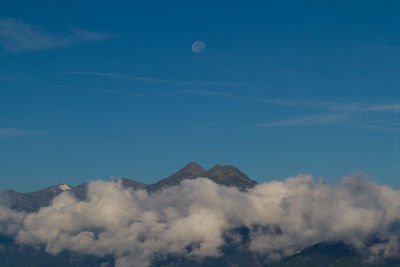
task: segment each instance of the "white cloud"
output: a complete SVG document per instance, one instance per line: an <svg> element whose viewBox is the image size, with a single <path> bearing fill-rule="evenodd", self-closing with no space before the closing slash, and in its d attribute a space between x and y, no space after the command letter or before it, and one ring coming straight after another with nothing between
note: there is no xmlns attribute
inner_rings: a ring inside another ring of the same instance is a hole
<svg viewBox="0 0 400 267"><path fill-rule="evenodd" d="M103 33L93 32L76 27L71 27L71 31L65 34L57 33L51 33L39 26L29 24L17 19L8 18L0 19L0 44L5 49L12 52L29 51L43 50L69 46L81 42L89 42L104 39L110 37L108 33Z"/></svg>
<svg viewBox="0 0 400 267"><path fill-rule="evenodd" d="M48 253L57 253L67 250L100 256L112 254L116 259L117 266L148 266L155 255L174 253L187 257L200 258L207 256L217 257L221 255L220 247L225 244L224 236L230 235L232 229L242 226L250 228L250 249L258 252L267 259L277 259L282 256L291 254L315 243L341 240L354 246L368 258L399 255L400 251L399 242L400 238L398 226L400 219L400 192L384 185L378 185L365 179L360 174L344 177L338 187L315 182L310 175L302 175L281 181L274 181L261 184L245 193L233 188L218 185L207 179L186 180L179 186L169 188L149 196L144 190L132 191L123 188L119 183L98 181L89 184L88 201L79 201L66 192L57 197L51 206L42 208L38 212L25 215L5 208L0 208L0 231L16 235L18 242L25 244L44 244ZM194 245L192 251L188 251L186 247ZM377 240L372 245L368 240Z"/></svg>
<svg viewBox="0 0 400 267"><path fill-rule="evenodd" d="M26 215L24 212L17 212L8 208L8 207L1 205L0 206L0 234L15 236L21 228L24 219Z"/></svg>

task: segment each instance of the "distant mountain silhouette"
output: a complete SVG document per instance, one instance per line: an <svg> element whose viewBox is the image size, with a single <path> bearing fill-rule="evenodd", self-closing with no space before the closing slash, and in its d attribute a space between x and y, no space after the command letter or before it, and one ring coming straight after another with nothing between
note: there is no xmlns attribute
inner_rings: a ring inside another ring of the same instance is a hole
<svg viewBox="0 0 400 267"><path fill-rule="evenodd" d="M4 192L1 197L2 204L5 204L11 208L20 211L35 211L44 206L48 206L53 198L58 195L67 190L73 190L78 192L82 190L81 186L76 187L76 189L64 184L60 184L58 185L50 186L38 191L27 193L20 193L13 190L8 190ZM82 194L76 194L80 196Z"/></svg>
<svg viewBox="0 0 400 267"><path fill-rule="evenodd" d="M184 180L193 179L201 177L207 178L218 184L237 188L243 191L253 187L258 183L251 179L234 166L226 165L227 166L216 165L208 170L203 169L200 165L195 162L191 162L175 173L153 184L145 184L126 178L119 179L123 186L136 190L139 189L143 189L151 193L173 186L180 184ZM54 185L38 191L27 193L20 193L13 190L6 190L1 196L0 201L11 208L19 211L34 212L38 210L42 207L50 205L53 198L65 191L69 191L79 199L86 200L88 183L85 183L74 187L64 184Z"/></svg>
<svg viewBox="0 0 400 267"><path fill-rule="evenodd" d="M203 175L205 171L200 165L195 162L191 162L177 172L168 177L161 180L154 184L150 185L147 186L148 191L152 192L171 186L177 185L182 181L186 179L194 179L200 177L204 177L204 175Z"/></svg>
<svg viewBox="0 0 400 267"><path fill-rule="evenodd" d="M249 188L253 187L258 183L255 181L250 179L247 175L243 173L236 167L227 165L227 166L216 165L209 170L205 170L199 165L195 162L191 162L183 168L177 172L167 178L163 179L156 183L148 186L147 188L149 192L155 191L171 186L178 185L182 181L186 179L194 179L200 177L204 177L209 179L215 182L215 183L227 186L235 186L241 190L245 190Z"/></svg>
<svg viewBox="0 0 400 267"><path fill-rule="evenodd" d="M254 187L257 183L256 181L250 179L246 174L242 173L239 169L234 166L226 165L227 166L216 165L204 173L204 177L206 177L210 179L216 183L227 186L233 186L237 187L242 190L246 190L246 189Z"/></svg>

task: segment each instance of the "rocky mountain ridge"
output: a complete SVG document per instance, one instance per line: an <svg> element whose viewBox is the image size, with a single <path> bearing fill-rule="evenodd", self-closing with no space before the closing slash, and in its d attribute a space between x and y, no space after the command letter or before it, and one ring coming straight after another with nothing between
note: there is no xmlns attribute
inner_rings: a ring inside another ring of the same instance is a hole
<svg viewBox="0 0 400 267"><path fill-rule="evenodd" d="M200 165L195 162L191 162L175 173L153 184L145 184L126 178L119 179L124 186L135 190L140 189L146 189L150 194L169 187L177 185L184 180L202 177L208 178L218 184L228 186L233 186L243 191L255 186L257 182L250 179L247 175L240 171L237 167L228 165L222 166L218 164L208 170L203 169ZM73 187L63 183L51 186L38 191L27 193L20 193L13 190L8 190L3 193L0 198L0 202L14 209L19 211L34 212L38 210L42 207L50 205L53 198L65 191L69 191L82 201L86 199L88 183L86 183Z"/></svg>

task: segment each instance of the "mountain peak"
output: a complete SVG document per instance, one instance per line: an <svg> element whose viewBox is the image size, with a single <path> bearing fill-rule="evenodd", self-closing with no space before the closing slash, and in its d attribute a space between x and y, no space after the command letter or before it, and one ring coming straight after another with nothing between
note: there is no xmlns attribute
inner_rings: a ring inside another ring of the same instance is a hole
<svg viewBox="0 0 400 267"><path fill-rule="evenodd" d="M146 186L146 184L142 183L126 178L121 178L123 179L118 179L121 181L122 185L126 187L133 188L135 190L140 189L144 189Z"/></svg>
<svg viewBox="0 0 400 267"><path fill-rule="evenodd" d="M189 179L194 179L200 177L206 177L218 184L229 186L235 186L241 190L245 190L249 188L254 187L257 183L249 178L246 174L242 173L239 169L234 166L230 165L216 165L207 171L203 169L200 165L195 162L191 162L177 172L166 178L161 180L155 184L149 185L149 191L156 191L161 189L167 187L179 184L182 180Z"/></svg>
<svg viewBox="0 0 400 267"><path fill-rule="evenodd" d="M190 171L195 172L201 171L200 172L204 171L204 170L200 165L193 161L191 162L185 166L180 170L178 172L184 171L186 172Z"/></svg>
<svg viewBox="0 0 400 267"><path fill-rule="evenodd" d="M258 183L256 181L252 180L245 174L240 171L237 167L230 165L226 165L222 166L218 164L206 171L205 176L218 184L221 184L229 186L235 186L242 190L253 187Z"/></svg>
<svg viewBox="0 0 400 267"><path fill-rule="evenodd" d="M237 167L230 165L221 165L217 164L212 167L212 168L208 170L208 172L225 171L225 172L228 171L240 172L240 171Z"/></svg>
<svg viewBox="0 0 400 267"><path fill-rule="evenodd" d="M156 183L149 186L149 190L152 191L156 191L162 188L179 184L182 180L189 179L193 179L204 176L205 175L203 175L205 171L200 165L195 162L191 162L185 166L181 169L167 178L163 179Z"/></svg>
<svg viewBox="0 0 400 267"><path fill-rule="evenodd" d="M200 165L195 162L191 162L172 175L153 184L145 184L125 178L120 179L121 184L125 187L135 190L139 189L143 189L149 192L155 192L164 188L176 185L185 180L195 179L199 177L206 177L218 184L237 188L243 191L255 186L257 182L251 179L234 166L230 165L221 165L217 164L208 170L204 170ZM62 183L50 186L38 191L27 193L19 193L12 190L8 190L2 193L0 197L0 202L14 209L24 211L35 212L42 207L50 205L53 198L65 191L69 191L79 199L83 201L87 199L88 184L86 183L74 187L67 184Z"/></svg>

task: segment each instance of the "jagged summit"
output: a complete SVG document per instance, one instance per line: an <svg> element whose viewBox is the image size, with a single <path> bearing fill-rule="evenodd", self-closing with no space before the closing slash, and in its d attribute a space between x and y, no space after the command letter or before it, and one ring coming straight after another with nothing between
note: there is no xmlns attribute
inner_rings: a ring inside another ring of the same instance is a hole
<svg viewBox="0 0 400 267"><path fill-rule="evenodd" d="M135 190L140 189L145 189L147 185L143 183L138 182L133 180L131 180L127 178L123 178L122 177L121 182L124 186L129 187Z"/></svg>
<svg viewBox="0 0 400 267"><path fill-rule="evenodd" d="M191 162L178 171L178 173L181 172L201 172L205 170L197 163L193 161Z"/></svg>
<svg viewBox="0 0 400 267"><path fill-rule="evenodd" d="M215 182L215 183L227 186L236 187L241 190L246 190L255 186L258 183L251 179L234 166L228 165L221 165L217 164L207 171L195 162L190 162L175 173L166 178L160 180L156 183L152 184L146 184L125 178L120 179L121 183L127 188L130 188L134 190L141 189L147 190L150 193L152 193L168 187L180 184L183 180L194 179L201 177L205 177ZM0 201L6 204L13 209L27 211L36 211L41 207L49 205L54 197L66 191L70 192L80 200L86 200L87 194L88 184L86 183L74 187L63 183L51 186L50 186L39 191L27 193L19 193L12 190L8 190L3 193L0 198Z"/></svg>
<svg viewBox="0 0 400 267"><path fill-rule="evenodd" d="M0 202L2 202L11 208L15 209L19 211L37 211L41 207L46 206L50 204L52 199L56 196L67 190L73 190L78 187L74 188L66 184L62 183L61 184L49 186L39 191L32 192L26 193L20 193L13 190L8 190L3 193L0 198Z"/></svg>
<svg viewBox="0 0 400 267"><path fill-rule="evenodd" d="M234 166L228 165L223 166L218 164L208 170L203 169L200 165L195 162L191 162L177 172L170 176L154 184L149 186L149 191L156 191L166 187L175 185L179 184L182 180L189 179L194 179L200 177L204 177L208 178L218 184L229 186L236 186L241 190L245 190L252 187L258 183L249 178L246 174L242 173L239 169Z"/></svg>
<svg viewBox="0 0 400 267"><path fill-rule="evenodd" d="M250 179L246 174L242 173L239 169L234 166L228 165L220 166L222 165L217 164L206 172L204 176L212 180L218 184L222 184L228 186L235 186L242 190L255 186L258 183L255 181Z"/></svg>
<svg viewBox="0 0 400 267"><path fill-rule="evenodd" d="M237 167L230 165L221 165L217 164L208 170L209 173L225 173L230 172L241 173L239 169Z"/></svg>
<svg viewBox="0 0 400 267"><path fill-rule="evenodd" d="M191 162L178 171L170 176L161 180L154 184L150 185L149 186L149 191L156 191L161 189L165 187L171 186L179 184L182 180L187 179L194 179L199 177L203 177L203 174L205 171L200 165L195 162Z"/></svg>

